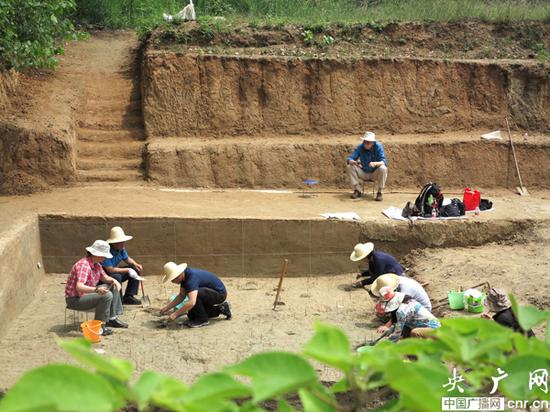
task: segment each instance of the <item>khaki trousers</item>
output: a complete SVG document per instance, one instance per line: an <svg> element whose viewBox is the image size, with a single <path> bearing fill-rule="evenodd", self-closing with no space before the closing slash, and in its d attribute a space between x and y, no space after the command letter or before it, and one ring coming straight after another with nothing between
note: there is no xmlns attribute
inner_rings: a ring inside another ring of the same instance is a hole
<svg viewBox="0 0 550 412"><path fill-rule="evenodd" d="M362 192L362 182L372 180L380 193L385 187L386 182L388 173L388 168L384 165L377 167L372 173L368 173L364 171L359 166L348 164L347 167L347 171L350 178L350 182L353 189Z"/></svg>

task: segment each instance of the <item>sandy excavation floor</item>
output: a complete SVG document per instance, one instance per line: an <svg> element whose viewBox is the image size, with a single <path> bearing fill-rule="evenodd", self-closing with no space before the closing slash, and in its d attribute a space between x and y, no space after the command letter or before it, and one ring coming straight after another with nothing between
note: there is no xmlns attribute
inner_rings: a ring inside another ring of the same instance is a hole
<svg viewBox="0 0 550 412"><path fill-rule="evenodd" d="M281 299L285 304L278 307L277 312L272 309L278 279L264 279L234 278L224 279L233 308L234 318L227 322L224 317L212 321L210 326L199 329L180 327L165 329L158 328L160 318L141 307L129 307L121 318L130 324L129 330L119 330L94 346L105 350L106 354L131 359L136 363L138 371L152 369L173 375L187 382L192 382L197 375L237 361L251 354L261 351L279 349L298 351L311 335L314 322L318 320L339 325L349 332L354 343L359 343L367 337L374 337L373 332L364 328L371 322L372 304L366 292L362 291L347 292L343 287L351 282L353 275L342 275L333 277L287 278ZM66 362L72 359L55 344L53 337L54 333L62 337L80 337L79 331L64 329L64 305L63 292L66 275L48 275L32 302L12 324L0 344L0 363L3 371L0 375L0 389L10 387L27 369L51 362ZM173 293L177 293L177 286L173 285L166 287L160 284L160 277L148 277L146 291L152 302L152 307L159 307ZM330 370L322 371L323 379L336 379ZM72 328L72 317L68 317L68 328Z"/></svg>
<svg viewBox="0 0 550 412"><path fill-rule="evenodd" d="M329 277L287 278L281 300L286 303L273 312L272 307L277 279L225 278L230 300L233 306L234 317L230 322L223 319L212 321L209 327L191 330L185 327L158 328L161 318L141 307L128 307L122 318L131 325L128 330L115 330L115 334L105 339L94 347L104 349L107 354L134 360L138 371L150 369L176 376L186 382L191 382L201 373L212 371L257 352L280 349L299 351L311 335L313 322L321 321L340 325L349 335L354 345L376 336L374 329L378 324L373 315L373 303L363 290L350 290L349 285L354 279L354 273ZM486 281L492 285L514 292L522 304L530 303L542 309L549 307L550 283L548 279L550 252L550 225L546 224L536 228L529 238L471 248L430 249L413 252L403 260L412 275L422 282L429 282L427 289L433 301L443 298L448 290L470 286ZM63 291L66 275L57 274L47 276L35 298L12 325L0 343L0 362L3 372L0 378L0 389L10 387L27 369L50 362L72 361L54 342L53 333L66 338L80 336L79 331L65 329ZM178 287L160 285L159 277L148 277L146 290L152 301L152 308L158 308ZM334 380L338 377L331 369L320 367L319 371L323 380ZM446 316L457 316L465 314L444 309L439 312ZM538 336L544 336L545 327L536 329ZM73 320L69 315L69 329Z"/></svg>

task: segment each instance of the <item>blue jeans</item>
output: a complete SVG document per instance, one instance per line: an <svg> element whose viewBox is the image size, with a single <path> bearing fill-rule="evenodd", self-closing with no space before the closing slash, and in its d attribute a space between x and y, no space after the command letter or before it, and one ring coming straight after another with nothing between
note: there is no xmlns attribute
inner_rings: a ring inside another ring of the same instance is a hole
<svg viewBox="0 0 550 412"><path fill-rule="evenodd" d="M124 293L124 296L132 296L138 294L139 285L139 281L130 277L127 273L122 274L120 273L108 273L109 276L115 279L122 285L127 280L128 284ZM122 294L122 289L121 292Z"/></svg>

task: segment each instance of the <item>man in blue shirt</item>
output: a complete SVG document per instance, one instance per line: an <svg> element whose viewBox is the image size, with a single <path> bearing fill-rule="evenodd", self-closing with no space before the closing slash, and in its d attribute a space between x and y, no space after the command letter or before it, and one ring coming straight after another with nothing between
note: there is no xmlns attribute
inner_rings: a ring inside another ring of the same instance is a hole
<svg viewBox="0 0 550 412"><path fill-rule="evenodd" d="M385 187L388 172L386 159L382 143L378 142L374 133L368 131L361 137L362 142L347 159L347 171L349 175L352 187L354 191L351 196L352 200L362 196L362 182L366 180L372 180L378 188L378 191L375 200L379 202L383 200L382 192Z"/></svg>
<svg viewBox="0 0 550 412"><path fill-rule="evenodd" d="M222 281L215 275L205 270L192 268L188 267L186 263L178 265L173 262L169 262L164 265L162 282L165 283L171 282L176 284L180 284L180 291L177 297L172 300L169 304L160 309L160 313L164 314L184 301L187 295L188 301L179 309L173 312L170 316L170 320L174 321L186 312L189 319L186 323L187 327L195 328L209 325L208 319L217 317L221 314L225 316L228 321L232 316L230 303L226 301L227 295L227 291Z"/></svg>
<svg viewBox="0 0 550 412"><path fill-rule="evenodd" d="M126 281L128 282L122 301L123 304L130 305L138 305L142 302L134 296L138 293L139 283L143 279L140 275L143 268L139 263L129 256L125 246L125 242L130 240L134 237L125 234L122 228L117 226L112 228L109 237L107 241L110 245L110 253L114 256L110 259L106 259L101 263L108 275L114 278L121 284ZM123 260L129 267L117 267Z"/></svg>
<svg viewBox="0 0 550 412"><path fill-rule="evenodd" d="M366 243L360 243L355 246L350 258L353 261L365 261L369 268L360 273L357 278L363 277L365 279L360 280L354 284L354 287L360 288L371 284L380 276L389 273L393 273L399 276L404 276L404 270L396 258L389 254L379 251L374 251L374 244L370 242Z"/></svg>

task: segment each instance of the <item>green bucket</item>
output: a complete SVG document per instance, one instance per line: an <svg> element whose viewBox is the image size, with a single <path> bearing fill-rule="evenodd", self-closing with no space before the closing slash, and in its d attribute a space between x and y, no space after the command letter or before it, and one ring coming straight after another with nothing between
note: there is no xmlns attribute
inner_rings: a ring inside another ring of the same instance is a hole
<svg viewBox="0 0 550 412"><path fill-rule="evenodd" d="M473 313L483 313L484 309L484 302L486 298L486 294L484 292L481 297L477 298L473 298L472 296L467 297L466 299L465 306L468 312Z"/></svg>
<svg viewBox="0 0 550 412"><path fill-rule="evenodd" d="M449 291L448 294L449 308L455 310L459 310L464 309L465 306L464 301L464 292L456 291Z"/></svg>

